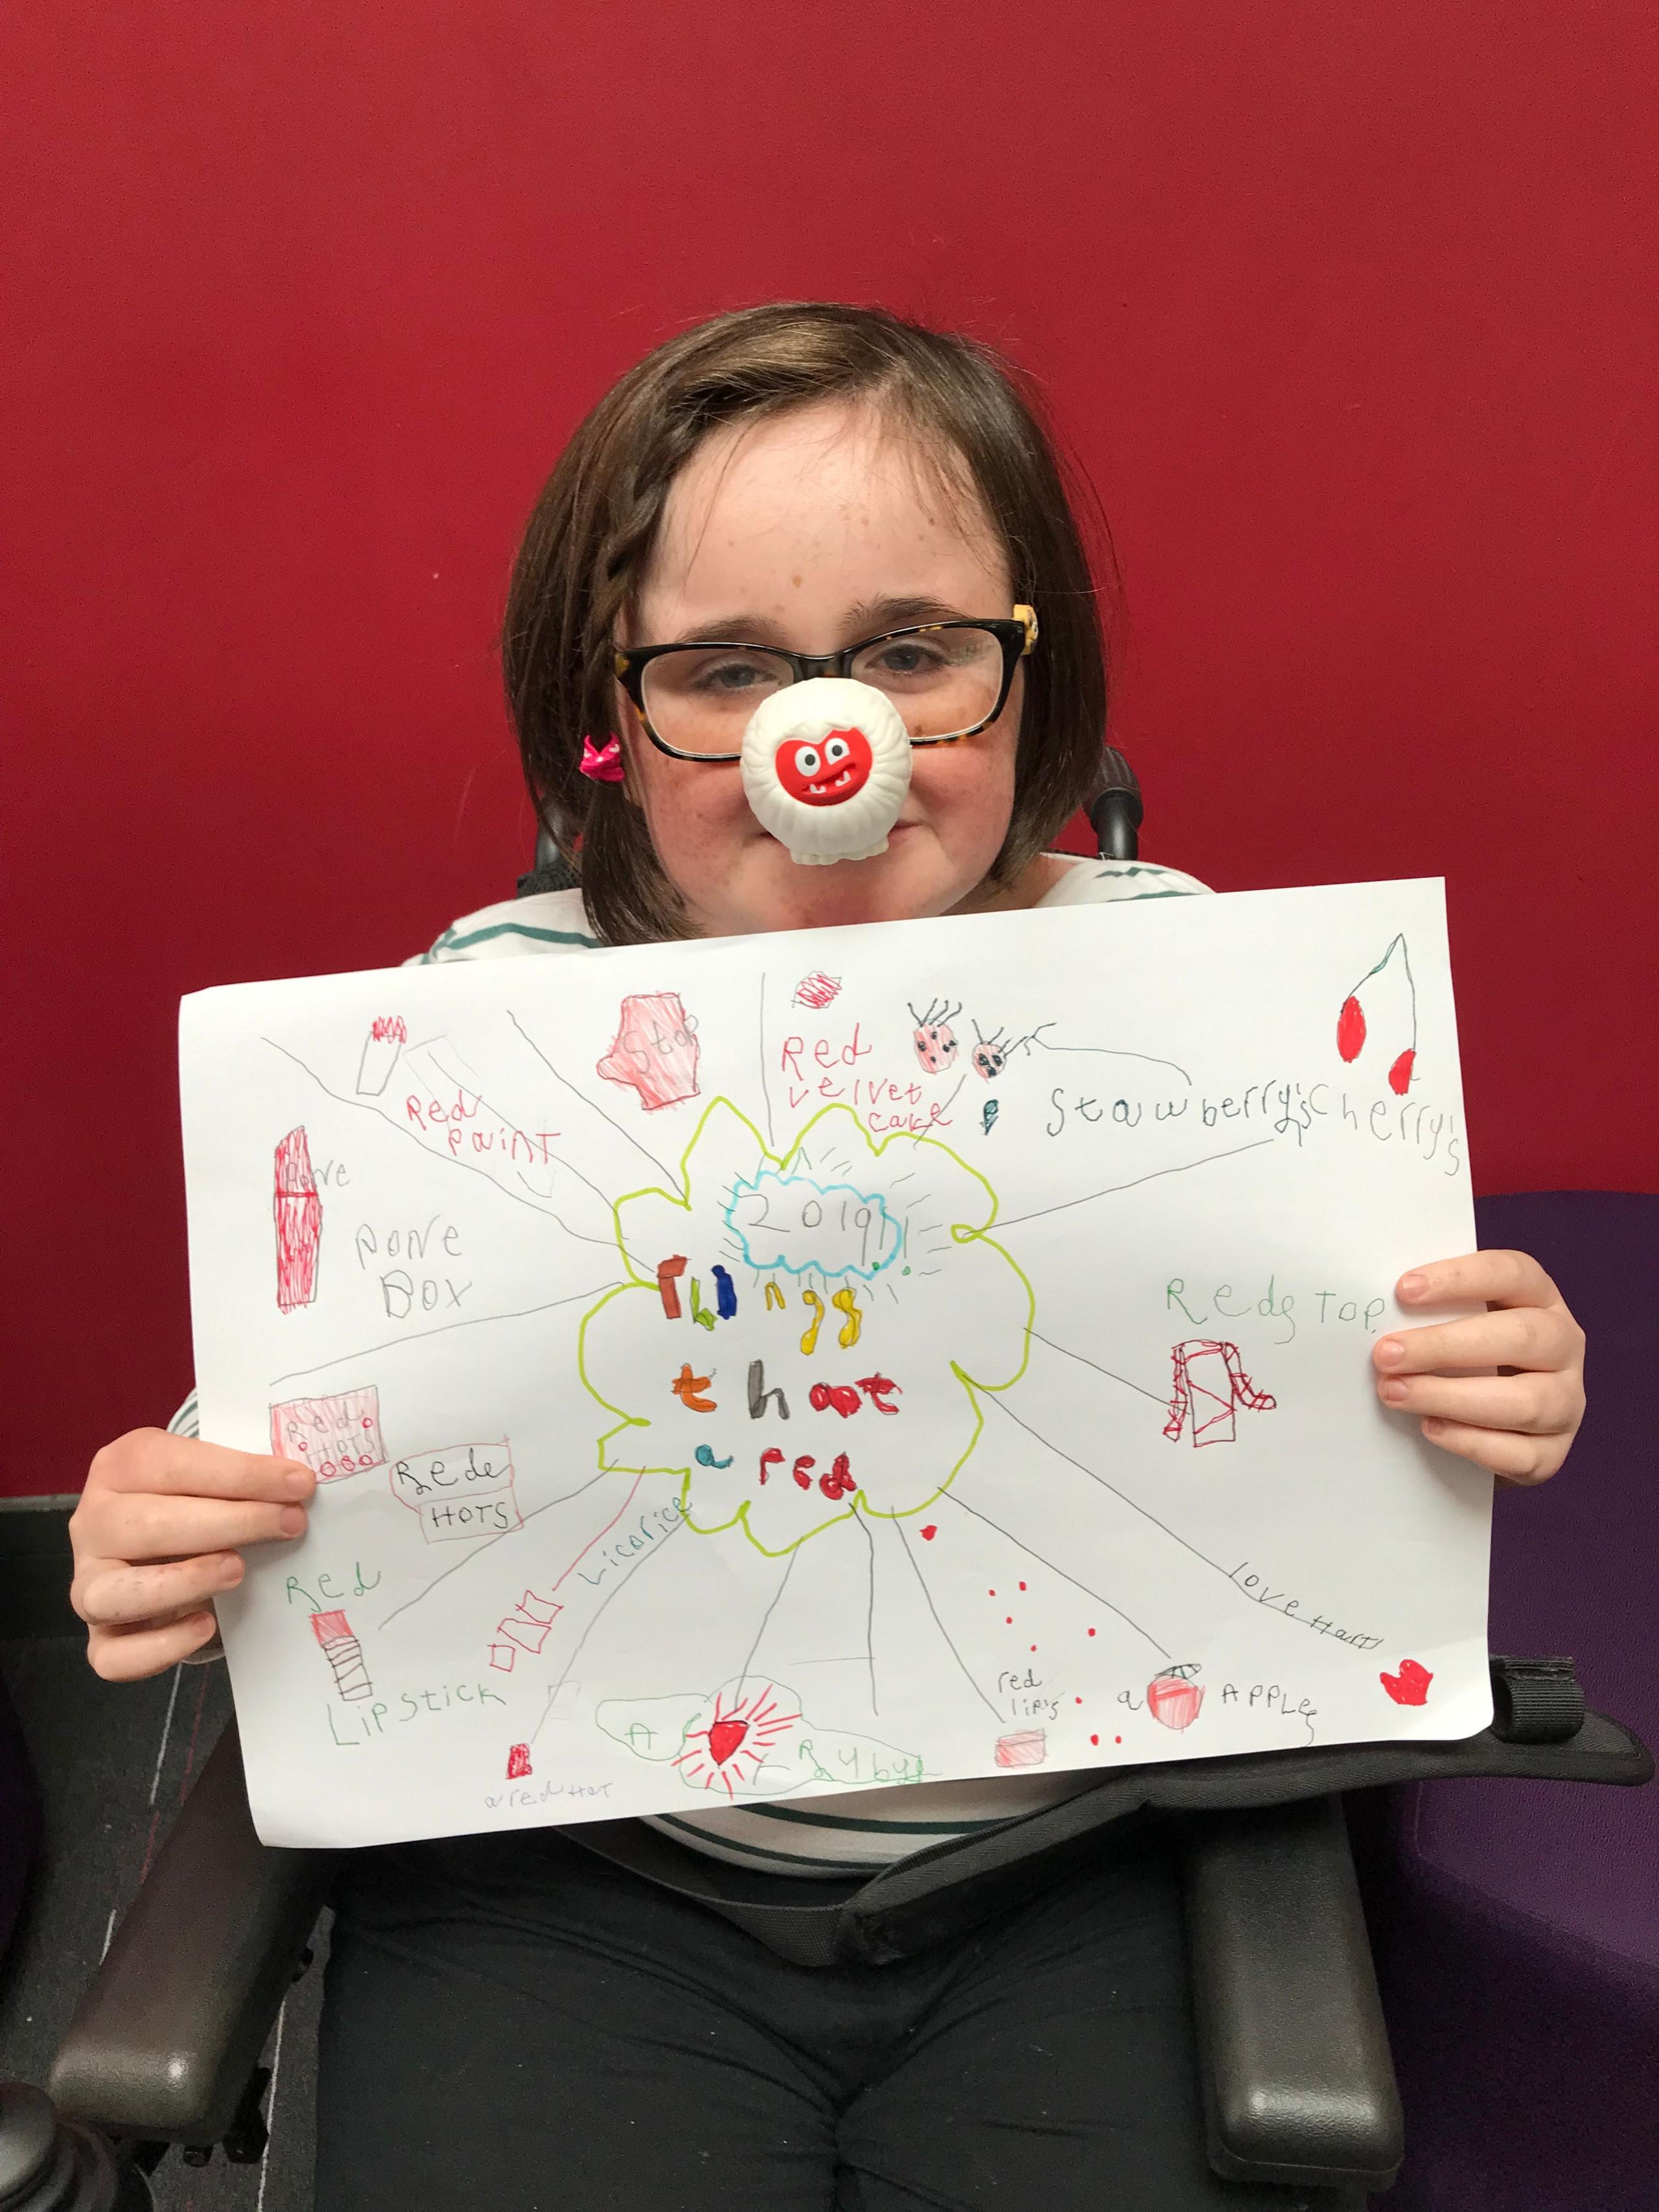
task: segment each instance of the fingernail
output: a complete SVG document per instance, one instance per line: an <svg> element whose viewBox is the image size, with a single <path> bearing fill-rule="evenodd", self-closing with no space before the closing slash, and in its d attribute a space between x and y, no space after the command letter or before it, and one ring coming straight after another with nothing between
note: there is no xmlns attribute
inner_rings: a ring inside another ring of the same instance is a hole
<svg viewBox="0 0 1659 2212"><path fill-rule="evenodd" d="M1409 1392L1405 1380L1397 1378L1383 1382L1380 1387L1379 1394L1383 1401L1392 1405L1399 1405L1404 1403Z"/></svg>
<svg viewBox="0 0 1659 2212"><path fill-rule="evenodd" d="M1396 1288L1398 1297L1409 1299L1420 1296L1427 1287L1427 1278L1419 1272L1410 1272L1400 1278Z"/></svg>
<svg viewBox="0 0 1659 2212"><path fill-rule="evenodd" d="M285 1486L290 1495L298 1498L308 1498L313 1486L314 1478L308 1469L296 1468L286 1477Z"/></svg>
<svg viewBox="0 0 1659 2212"><path fill-rule="evenodd" d="M1394 1337L1389 1337L1380 1340L1376 1349L1376 1357L1384 1365L1396 1364L1404 1355L1404 1347L1401 1340Z"/></svg>
<svg viewBox="0 0 1659 2212"><path fill-rule="evenodd" d="M279 1515L279 1528L282 1534L294 1536L302 1534L307 1525L307 1516L301 1508L292 1507L284 1509Z"/></svg>
<svg viewBox="0 0 1659 2212"><path fill-rule="evenodd" d="M240 1581L243 1572L243 1565L240 1557L233 1556L222 1562L217 1577L218 1584L222 1587L231 1587Z"/></svg>

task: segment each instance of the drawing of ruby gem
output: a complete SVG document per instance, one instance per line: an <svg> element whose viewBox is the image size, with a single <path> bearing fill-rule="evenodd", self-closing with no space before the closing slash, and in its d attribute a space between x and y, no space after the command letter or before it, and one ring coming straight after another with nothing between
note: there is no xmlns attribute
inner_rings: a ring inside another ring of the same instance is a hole
<svg viewBox="0 0 1659 2212"><path fill-rule="evenodd" d="M1199 1715L1204 1695L1204 1686L1176 1678L1161 1677L1154 1679L1147 1686L1147 1702L1153 1718L1170 1729L1180 1730L1190 1726Z"/></svg>
<svg viewBox="0 0 1659 2212"><path fill-rule="evenodd" d="M1425 1705L1432 1674L1415 1660L1407 1659L1401 1662L1397 1674L1381 1673L1379 1679L1389 1696L1399 1705Z"/></svg>
<svg viewBox="0 0 1659 2212"><path fill-rule="evenodd" d="M714 1721L708 1732L708 1748L717 1765L722 1765L739 1747L749 1732L749 1722L741 1719L726 1718Z"/></svg>

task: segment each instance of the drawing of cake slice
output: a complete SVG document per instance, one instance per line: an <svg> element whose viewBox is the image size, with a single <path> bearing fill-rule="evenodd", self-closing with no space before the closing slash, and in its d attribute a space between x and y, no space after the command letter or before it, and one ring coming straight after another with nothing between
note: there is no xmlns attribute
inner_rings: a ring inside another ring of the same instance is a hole
<svg viewBox="0 0 1659 2212"><path fill-rule="evenodd" d="M1404 1097L1413 1079L1417 1045L1416 995L1404 933L1395 936L1380 960L1363 976L1342 1002L1336 1025L1337 1049L1345 1064L1363 1063L1364 1072L1386 1072L1386 1080L1395 1094Z"/></svg>

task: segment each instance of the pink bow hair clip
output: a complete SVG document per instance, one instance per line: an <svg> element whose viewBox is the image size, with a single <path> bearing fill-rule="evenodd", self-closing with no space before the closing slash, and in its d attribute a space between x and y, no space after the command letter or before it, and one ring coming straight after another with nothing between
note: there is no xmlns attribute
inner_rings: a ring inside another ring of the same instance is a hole
<svg viewBox="0 0 1659 2212"><path fill-rule="evenodd" d="M625 778L618 739L613 734L601 748L595 748L591 737L584 737L580 771L582 775L598 782L621 783Z"/></svg>

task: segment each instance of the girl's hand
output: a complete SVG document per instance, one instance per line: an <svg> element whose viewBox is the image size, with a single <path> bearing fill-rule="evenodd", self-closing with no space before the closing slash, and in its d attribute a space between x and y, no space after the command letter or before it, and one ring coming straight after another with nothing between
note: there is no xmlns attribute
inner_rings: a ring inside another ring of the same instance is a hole
<svg viewBox="0 0 1659 2212"><path fill-rule="evenodd" d="M239 1583L245 1571L236 1546L299 1536L307 1525L305 1507L316 1485L313 1471L295 1462L242 1453L155 1429L131 1431L97 1454L69 1527L76 1559L70 1602L89 1628L88 1660L95 1672L109 1680L131 1680L158 1674L209 1643L217 1629L211 1598Z"/></svg>
<svg viewBox="0 0 1659 2212"><path fill-rule="evenodd" d="M1551 1279L1534 1260L1519 1252L1492 1249L1421 1267L1400 1278L1395 1298L1408 1308L1484 1300L1491 1310L1485 1315L1391 1334L1373 1347L1378 1395L1384 1405L1419 1415L1426 1438L1505 1479L1527 1483L1545 1481L1559 1468L1583 1415L1583 1335ZM1496 1368L1494 1374L1448 1372Z"/></svg>

